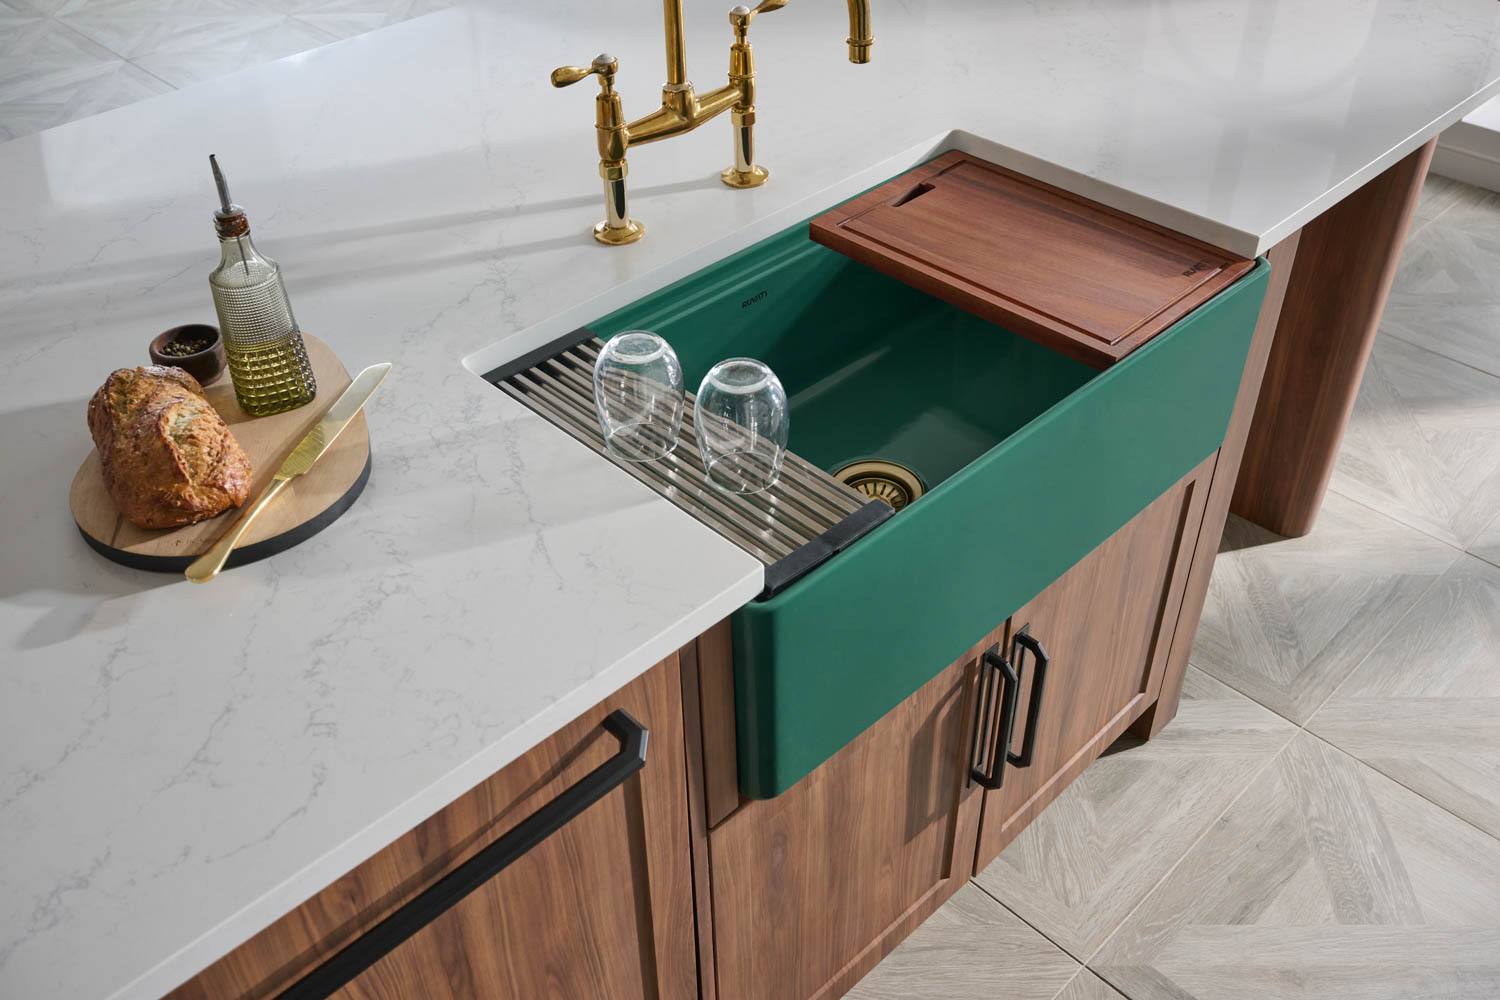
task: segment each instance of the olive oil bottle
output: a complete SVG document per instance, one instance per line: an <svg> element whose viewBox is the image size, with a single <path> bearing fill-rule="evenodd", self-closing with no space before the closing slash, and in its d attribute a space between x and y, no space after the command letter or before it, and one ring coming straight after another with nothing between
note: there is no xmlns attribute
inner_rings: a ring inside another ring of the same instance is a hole
<svg viewBox="0 0 1500 1000"><path fill-rule="evenodd" d="M213 215L221 249L221 262L208 276L236 397L244 411L257 416L292 410L314 399L316 382L281 276L278 263L258 252L249 238L249 224L242 209L231 201L226 183L214 156L209 156L221 206Z"/></svg>

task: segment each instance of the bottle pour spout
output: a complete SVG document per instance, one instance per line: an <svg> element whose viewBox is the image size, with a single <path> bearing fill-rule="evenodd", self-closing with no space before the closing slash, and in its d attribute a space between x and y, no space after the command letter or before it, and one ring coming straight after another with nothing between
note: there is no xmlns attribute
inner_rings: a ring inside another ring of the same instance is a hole
<svg viewBox="0 0 1500 1000"><path fill-rule="evenodd" d="M216 155L210 154L210 164L221 207L214 212L215 227L220 237L225 238L241 236L249 230L243 209L232 201L227 187L227 183L217 162Z"/></svg>
<svg viewBox="0 0 1500 1000"><path fill-rule="evenodd" d="M215 153L209 155L212 173L223 212L228 213L234 210L225 179L217 162Z"/></svg>

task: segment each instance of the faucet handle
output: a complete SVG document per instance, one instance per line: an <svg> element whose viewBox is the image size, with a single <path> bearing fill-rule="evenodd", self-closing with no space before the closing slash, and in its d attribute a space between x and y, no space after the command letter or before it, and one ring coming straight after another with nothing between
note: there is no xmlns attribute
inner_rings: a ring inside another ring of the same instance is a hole
<svg viewBox="0 0 1500 1000"><path fill-rule="evenodd" d="M598 74L604 95L612 93L613 80L618 68L618 61L612 56L606 53L601 53L595 57L590 66L562 66L553 71L550 78L553 86L559 88L569 86L582 80L588 76Z"/></svg>
<svg viewBox="0 0 1500 1000"><path fill-rule="evenodd" d="M786 6L789 0L763 0L752 9L742 4L734 6L729 12L729 18L731 25L740 41L744 40L750 23L757 14L772 12Z"/></svg>

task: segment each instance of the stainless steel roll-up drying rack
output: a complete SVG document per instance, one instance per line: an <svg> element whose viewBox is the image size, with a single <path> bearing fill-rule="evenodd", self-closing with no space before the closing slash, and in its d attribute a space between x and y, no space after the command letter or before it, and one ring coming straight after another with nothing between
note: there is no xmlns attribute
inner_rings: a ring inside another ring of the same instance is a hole
<svg viewBox="0 0 1500 1000"><path fill-rule="evenodd" d="M619 459L608 450L594 410L593 369L603 343L585 327L524 357L486 373L485 378L766 565L766 585L762 598L775 594L891 516L894 510L882 501L873 501L789 450L777 485L759 494L730 494L711 485L696 445L692 392L688 392L682 432L674 450L663 460L639 463Z"/></svg>

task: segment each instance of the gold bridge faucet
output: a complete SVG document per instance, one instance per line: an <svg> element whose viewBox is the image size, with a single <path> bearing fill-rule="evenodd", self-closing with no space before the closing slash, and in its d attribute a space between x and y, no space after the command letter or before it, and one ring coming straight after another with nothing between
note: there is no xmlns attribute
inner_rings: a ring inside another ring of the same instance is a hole
<svg viewBox="0 0 1500 1000"><path fill-rule="evenodd" d="M721 171L721 180L730 187L751 188L765 183L769 171L754 163L755 77L752 47L746 37L753 17L782 8L789 0L764 0L752 9L739 4L728 12L735 38L731 45L727 84L700 96L686 78L685 49L681 0L663 0L666 42L667 80L663 87L661 107L632 122L625 122L620 97L613 89L618 62L608 54L597 55L590 66L562 66L552 72L551 81L555 87L565 87L597 74L602 89L596 98L596 130L607 217L592 229L596 240L611 247L633 243L643 235L645 226L629 217L625 181L628 170L626 159L628 148L690 131L727 110L733 127L733 164ZM851 63L868 63L873 39L870 33L869 0L847 0L850 29L848 51Z"/></svg>

